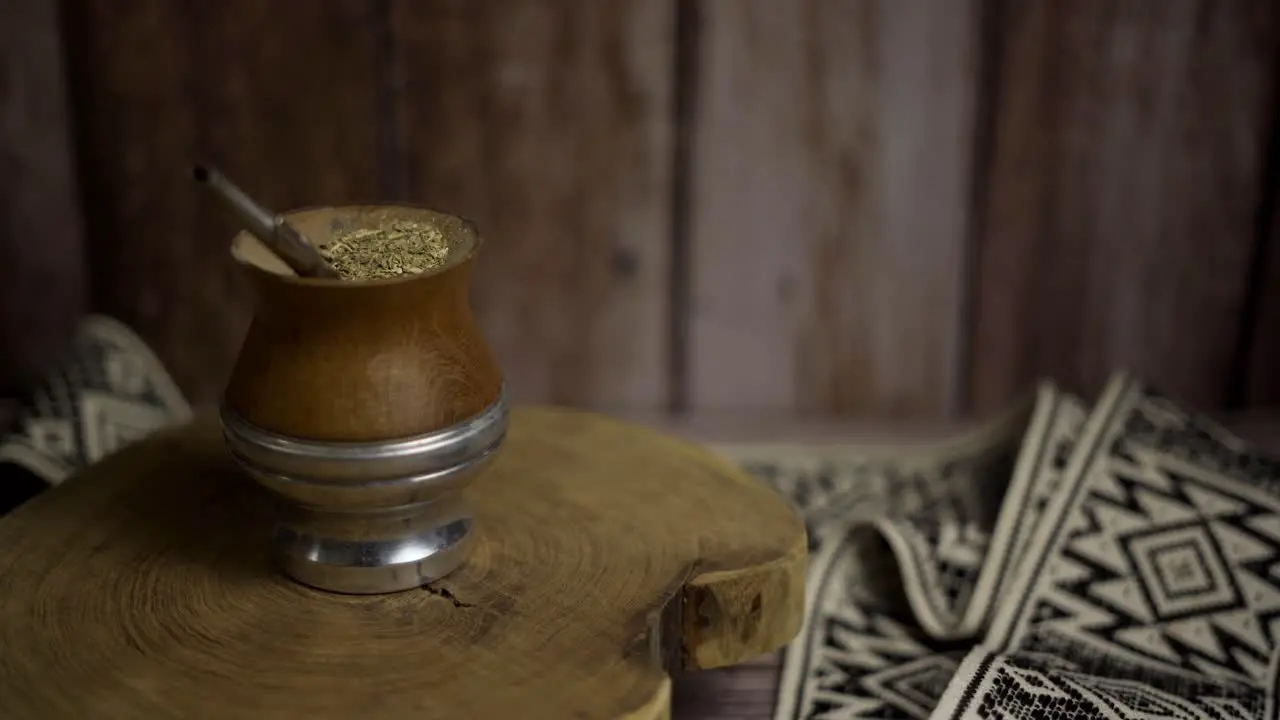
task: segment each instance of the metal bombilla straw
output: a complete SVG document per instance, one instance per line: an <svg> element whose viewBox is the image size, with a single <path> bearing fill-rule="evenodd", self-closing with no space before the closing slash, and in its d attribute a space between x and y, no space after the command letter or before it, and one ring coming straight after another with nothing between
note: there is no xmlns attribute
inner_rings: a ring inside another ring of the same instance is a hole
<svg viewBox="0 0 1280 720"><path fill-rule="evenodd" d="M247 229L293 270L300 277L340 279L340 275L325 260L314 246L307 242L299 232L278 214L270 212L252 199L217 171L197 165L193 170L195 180L213 189L241 219Z"/></svg>

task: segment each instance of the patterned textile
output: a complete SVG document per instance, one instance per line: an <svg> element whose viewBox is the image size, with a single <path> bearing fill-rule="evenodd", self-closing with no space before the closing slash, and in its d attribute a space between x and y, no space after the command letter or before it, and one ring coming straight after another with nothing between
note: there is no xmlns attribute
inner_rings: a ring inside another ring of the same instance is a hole
<svg viewBox="0 0 1280 720"><path fill-rule="evenodd" d="M1117 375L1091 413L1080 400L1044 383L1032 407L958 442L913 453L743 447L722 449L792 498L809 516L814 539L805 628L786 652L776 718L1063 718L1275 718L1280 638L1280 465L1206 418L1186 411L1133 377Z"/></svg>
<svg viewBox="0 0 1280 720"><path fill-rule="evenodd" d="M78 327L69 356L45 377L26 399L11 434L0 440L0 515L11 510L46 489L62 482L69 474L158 429L189 419L191 410L166 370L145 343L123 324L103 316L89 316Z"/></svg>

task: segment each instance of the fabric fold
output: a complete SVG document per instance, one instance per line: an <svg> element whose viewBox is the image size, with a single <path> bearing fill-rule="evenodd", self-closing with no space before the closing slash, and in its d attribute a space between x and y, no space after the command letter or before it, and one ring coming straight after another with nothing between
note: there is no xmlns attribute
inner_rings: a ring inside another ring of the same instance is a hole
<svg viewBox="0 0 1280 720"><path fill-rule="evenodd" d="M1071 433L1071 408L1082 416L1081 404L1045 382L1037 393L966 435L930 445L911 447L791 446L719 446L718 450L767 481L798 505L810 524L811 560L807 589L808 611L804 628L787 652L775 717L928 717L971 644L963 635L964 622L980 622L994 593L976 594L981 584L994 587L998 579L987 567L987 549L1000 518L1002 503L1015 472L1051 462L1059 448L1036 452L1045 442L1027 442L1028 434Z"/></svg>
<svg viewBox="0 0 1280 720"><path fill-rule="evenodd" d="M96 315L86 317L76 328L70 353L42 379L23 402L13 428L0 442L0 514L10 511L50 487L60 484L67 476L117 450L160 429L189 420L192 411L174 381L152 350L126 325L109 317Z"/></svg>
<svg viewBox="0 0 1280 720"><path fill-rule="evenodd" d="M1011 448L994 442L992 452L1017 455L1011 467L1002 464L974 477L969 486L951 482L948 489L955 500L951 505L932 507L905 517L881 516L872 522L893 549L905 587L906 597L921 628L931 636L949 641L976 637L1010 577L1019 566L1030 530L1036 526L1086 415L1082 401L1043 381L1018 443Z"/></svg>

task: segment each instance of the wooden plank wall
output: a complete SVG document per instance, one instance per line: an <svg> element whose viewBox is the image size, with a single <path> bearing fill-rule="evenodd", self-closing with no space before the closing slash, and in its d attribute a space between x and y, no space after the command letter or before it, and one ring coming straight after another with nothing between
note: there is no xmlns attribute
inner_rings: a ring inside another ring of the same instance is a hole
<svg viewBox="0 0 1280 720"><path fill-rule="evenodd" d="M129 323L153 344L187 394L203 402L219 394L247 325L253 300L226 250L236 224L189 179L193 162L213 162L266 202L280 208L378 197L378 74L381 50L376 33L352 31L379 22L371 3L236 0L179 4L166 0L69 0L64 4L94 304L97 308ZM288 16L287 31L279 23Z"/></svg>
<svg viewBox="0 0 1280 720"><path fill-rule="evenodd" d="M1237 365L1251 262L1262 203L1276 79L1276 4L1249 0L1172 0L1161 2L1002 2L991 20L999 46L993 54L992 145L980 181L984 183L976 290L970 388L977 409L994 408L1031 375L1047 371L1074 387L1095 392L1115 367L1132 368L1196 406L1219 407L1226 403Z"/></svg>
<svg viewBox="0 0 1280 720"><path fill-rule="evenodd" d="M890 0L855 2L750 0L703 3L697 65L699 94L693 115L688 403L699 411L790 411L807 414L946 415L956 410L974 116L976 3L970 1Z"/></svg>
<svg viewBox="0 0 1280 720"><path fill-rule="evenodd" d="M498 5L451 1L282 0L278 2L173 3L162 0L68 0L84 173L93 192L87 202L97 305L135 325L159 350L185 388L202 400L216 395L235 355L252 303L224 248L234 228L219 208L182 179L195 159L211 161L274 207L396 199L427 204L472 217L490 239L474 295L475 305L519 400L595 406L656 407L666 401L671 57L671 7L665 3L519 0Z"/></svg>
<svg viewBox="0 0 1280 720"><path fill-rule="evenodd" d="M390 22L393 129L392 155L398 183L391 195L447 209L474 219L490 240L473 295L476 310L518 400L610 408L657 409L667 401L670 216L672 169L673 4L643 0L597 1L509 0L496 3L392 1Z"/></svg>
<svg viewBox="0 0 1280 720"><path fill-rule="evenodd" d="M61 37L58 31L57 7L54 3L0 0L0 311L0 427L6 426L14 409L11 399L65 349L73 325L86 308L84 252L70 147Z"/></svg>
<svg viewBox="0 0 1280 720"><path fill-rule="evenodd" d="M174 3L161 0L63 0L60 5L92 304L133 324L150 340L197 402L216 398L251 311L251 297L224 251L234 225L184 178L193 160L214 162L274 206L404 199L473 216L490 239L474 293L478 313L520 400L628 410L933 418L991 411L1046 374L1083 393L1095 393L1111 368L1127 366L1204 409L1279 402L1280 232L1276 232L1276 0L947 0L512 0L486 4L457 0L299 0ZM12 76L56 87L56 2L0 0L0 27L43 27L45 40L22 30L0 52L0 120L22 116L30 136L58 137L57 102L23 115ZM73 214L27 231L66 244L80 236ZM67 143L20 162L56 168ZM54 173L46 197L67 197L72 183ZM37 68L14 65L14 55L47 58ZM5 139L5 162L23 142Z"/></svg>

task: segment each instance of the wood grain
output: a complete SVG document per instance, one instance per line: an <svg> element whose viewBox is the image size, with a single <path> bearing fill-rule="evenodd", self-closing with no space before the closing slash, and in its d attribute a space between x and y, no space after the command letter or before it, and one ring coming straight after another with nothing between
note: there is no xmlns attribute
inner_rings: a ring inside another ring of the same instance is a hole
<svg viewBox="0 0 1280 720"><path fill-rule="evenodd" d="M312 242L323 245L340 229L343 233L405 221L438 228L449 242L451 258L439 269L408 277L366 281L325 280L286 274L283 263L247 232L237 236L233 251L255 283L259 304L226 387L227 408L256 427L290 437L335 442L358 442L400 439L442 430L476 417L500 399L504 379L467 303L471 280L482 242L474 227L458 218L427 210L400 206L352 206L291 212L285 218Z"/></svg>
<svg viewBox="0 0 1280 720"><path fill-rule="evenodd" d="M480 533L469 562L444 580L421 589L378 597L322 593L286 580L269 567L264 553L271 526L270 503L234 469L211 418L155 436L103 461L0 520L0 574L15 585L41 591L0 595L0 695L13 718L255 717L488 718L651 720L669 717L669 671L710 668L747 660L790 641L802 622L806 538L799 518L780 496L704 449L630 425L575 411L523 407L513 412L507 444L493 466L468 489Z"/></svg>
<svg viewBox="0 0 1280 720"><path fill-rule="evenodd" d="M188 177L194 162L212 163L263 202L277 208L374 200L378 189L377 145L378 46L376 4L358 0L257 2L174 3L163 0L69 0L66 4L83 169L94 300L97 309L129 323L152 345L188 395L198 403L220 393L248 323L252 305L249 287L226 253L236 222Z"/></svg>
<svg viewBox="0 0 1280 720"><path fill-rule="evenodd" d="M603 3L592 0L516 0L498 5L450 0L391 0L398 135L405 154L406 198L474 219L490 244L478 269L474 303L516 399L601 407L657 408L666 401L671 121L672 3L631 0Z"/></svg>
<svg viewBox="0 0 1280 720"><path fill-rule="evenodd" d="M692 192L689 235L692 277L688 366L690 411L748 410L814 414L947 415L954 406L973 121L976 3L890 0L836 3L811 0L791 2L702 2L692 152Z"/></svg>
<svg viewBox="0 0 1280 720"><path fill-rule="evenodd" d="M1135 371L1180 400L1210 411L1223 405L1230 380L1265 159L1276 51L1276 3L1240 1L1101 2L998 2L994 26L993 148L985 170L970 379L971 409L981 412L999 407L1038 377L1051 375L1072 391L1091 397L1117 367Z"/></svg>
<svg viewBox="0 0 1280 720"><path fill-rule="evenodd" d="M63 45L59 30L58 4L53 0L0 0L0 349L0 398L13 397L37 379L69 347L74 326L86 309L86 275L80 211L73 167L73 152L65 91ZM0 426L5 426L13 408L0 399Z"/></svg>

